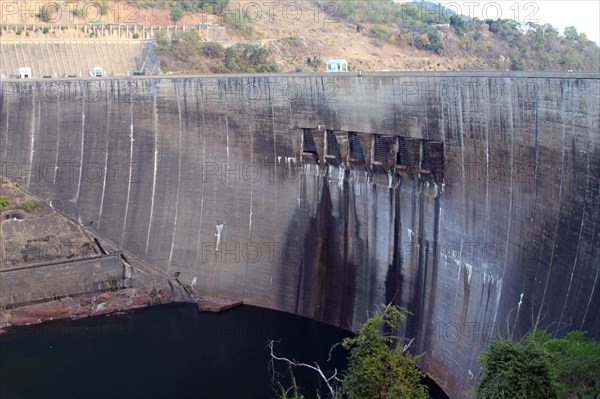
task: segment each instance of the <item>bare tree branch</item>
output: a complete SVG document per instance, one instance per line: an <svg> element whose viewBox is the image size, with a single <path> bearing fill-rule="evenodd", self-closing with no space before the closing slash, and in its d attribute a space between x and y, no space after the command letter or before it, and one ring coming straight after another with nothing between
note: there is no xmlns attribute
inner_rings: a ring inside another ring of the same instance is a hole
<svg viewBox="0 0 600 399"><path fill-rule="evenodd" d="M408 350L412 344L414 342L415 338L413 338L405 345L404 345L403 349L402 354L405 354Z"/></svg>
<svg viewBox="0 0 600 399"><path fill-rule="evenodd" d="M291 366L300 367L305 367L313 370L317 372L325 383L327 387L332 398L336 398L336 393L334 388L332 385L332 381L342 382L344 381L337 376L337 370L336 368L332 376L327 377L320 367L316 361L314 366L309 364L298 362L293 359L283 358L285 357L279 357L275 355L273 347L274 342L275 341L271 340L268 345L272 361L275 360L282 361L286 363Z"/></svg>

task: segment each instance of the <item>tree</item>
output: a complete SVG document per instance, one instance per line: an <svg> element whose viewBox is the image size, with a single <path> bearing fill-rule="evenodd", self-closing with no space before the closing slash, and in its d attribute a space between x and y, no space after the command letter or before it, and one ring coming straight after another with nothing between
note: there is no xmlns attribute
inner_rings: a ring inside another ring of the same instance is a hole
<svg viewBox="0 0 600 399"><path fill-rule="evenodd" d="M318 373L326 386L330 398L336 398L348 397L354 399L429 399L427 387L420 383L425 375L418 368L416 364L416 358L407 353L412 341L405 344L406 340L399 338L402 323L406 318L408 312L401 308L389 305L385 306L381 305L375 312L362 326L357 336L345 339L334 346L332 350L339 346L349 351L348 362L348 369L343 376L338 376L337 369L332 373L325 373L318 364L311 365L276 356L273 350L273 340L269 345L272 360L283 361L290 367L302 367L310 368ZM302 398L292 376L292 387L286 390L280 386L280 399L291 398L298 399Z"/></svg>
<svg viewBox="0 0 600 399"><path fill-rule="evenodd" d="M457 36L462 36L464 33L465 28L465 24L463 19L461 16L453 15L450 18L449 22L451 26L455 29L455 32Z"/></svg>
<svg viewBox="0 0 600 399"><path fill-rule="evenodd" d="M554 339L543 330L534 330L517 342L511 340L498 338L493 340L486 353L481 356L482 374L478 385L477 398L482 399L526 398L531 399L574 399L578 398L595 399L600 393L600 344L586 337L584 332L572 332L560 339Z"/></svg>
<svg viewBox="0 0 600 399"><path fill-rule="evenodd" d="M429 398L427 388L420 383L424 375L418 368L414 357L406 353L411 343L404 345L399 338L401 324L406 318L407 312L400 308L390 306L386 307L382 306L376 310L375 314L364 323L357 337L344 339L341 345L344 349L349 350L349 367L343 381L341 392L353 399L425 399Z"/></svg>
<svg viewBox="0 0 600 399"><path fill-rule="evenodd" d="M217 43L207 43L202 46L201 50L203 55L209 58L214 59L220 59L224 57L224 54L225 50L223 46Z"/></svg>
<svg viewBox="0 0 600 399"><path fill-rule="evenodd" d="M512 58L511 63L511 70L516 71L520 71L524 70L524 66L522 60L518 58L514 57L516 58Z"/></svg>
<svg viewBox="0 0 600 399"><path fill-rule="evenodd" d="M155 34L155 40L157 44L157 51L159 52L164 51L168 51L169 49L170 41L165 32L163 31L157 31Z"/></svg>
<svg viewBox="0 0 600 399"><path fill-rule="evenodd" d="M551 365L551 356L543 348L544 336L539 334L527 335L521 343L503 339L497 339L492 342L487 352L481 356L482 366L482 375L480 379L477 394L477 399L496 399L517 398L540 399L558 399L558 390L554 371Z"/></svg>
<svg viewBox="0 0 600 399"><path fill-rule="evenodd" d="M573 42L579 41L579 34L574 26L569 26L564 29L564 35L568 40L575 41Z"/></svg>
<svg viewBox="0 0 600 399"><path fill-rule="evenodd" d="M571 398L596 399L600 394L600 344L589 338L584 332L578 331L572 331L560 339L549 340L546 346L555 359L554 365L556 366L558 376L559 392L559 398Z"/></svg>
<svg viewBox="0 0 600 399"><path fill-rule="evenodd" d="M584 33L578 33L576 28L572 26L571 26L564 28L564 37L569 41L576 44L585 45L587 44L589 40L586 34Z"/></svg>
<svg viewBox="0 0 600 399"><path fill-rule="evenodd" d="M437 53L437 54L441 54L443 49L443 46L441 34L437 30L433 30L429 29L427 33L428 38L430 43L427 49L431 50Z"/></svg>
<svg viewBox="0 0 600 399"><path fill-rule="evenodd" d="M172 8L170 12L170 16L174 23L182 19L184 15L184 11L180 8L176 7L177 8Z"/></svg>

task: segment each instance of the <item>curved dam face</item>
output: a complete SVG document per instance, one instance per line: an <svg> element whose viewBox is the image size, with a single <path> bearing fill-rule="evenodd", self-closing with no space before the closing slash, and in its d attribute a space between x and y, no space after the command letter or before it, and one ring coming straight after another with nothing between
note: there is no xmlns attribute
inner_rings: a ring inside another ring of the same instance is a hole
<svg viewBox="0 0 600 399"><path fill-rule="evenodd" d="M1 87L0 158L2 173L82 224L87 225L159 269L202 292L234 298L253 304L307 316L346 328L358 327L374 304L395 302L415 313L406 324L406 336L415 338L414 351L427 353L420 363L455 397L468 397L479 373L477 357L494 333L521 335L535 323L552 331L585 330L600 339L599 299L600 235L600 76L596 74L390 73L378 75L273 75L81 80L5 81Z"/></svg>

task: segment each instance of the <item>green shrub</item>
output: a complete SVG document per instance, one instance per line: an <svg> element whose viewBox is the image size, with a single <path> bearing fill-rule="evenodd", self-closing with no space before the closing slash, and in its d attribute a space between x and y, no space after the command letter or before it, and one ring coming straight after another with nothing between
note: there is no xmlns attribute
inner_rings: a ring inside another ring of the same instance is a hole
<svg viewBox="0 0 600 399"><path fill-rule="evenodd" d="M137 2L140 7L145 8L158 8L162 9L171 8L171 9L176 8L181 9L184 13L199 12L205 12L217 15L221 15L225 10L230 1L231 0L173 0L167 1L145 0Z"/></svg>
<svg viewBox="0 0 600 399"><path fill-rule="evenodd" d="M57 15L57 11L55 7L51 7L50 5L45 5L47 6L43 6L40 12L37 16L40 20L46 23L49 23L55 21Z"/></svg>
<svg viewBox="0 0 600 399"><path fill-rule="evenodd" d="M8 196L4 195L1 195L0 198L0 212L2 212L9 204L9 200Z"/></svg>
<svg viewBox="0 0 600 399"><path fill-rule="evenodd" d="M558 391L555 381L556 377L551 366L551 357L543 348L543 341L537 336L532 336L519 343L502 339L494 340L485 354L481 356L482 364L482 376L479 382L477 397L481 399L500 399L504 397L515 398L548 399L558 399Z"/></svg>
<svg viewBox="0 0 600 399"><path fill-rule="evenodd" d="M87 17L87 13L85 8L81 7L74 8L73 15L77 16L77 17L85 19Z"/></svg>
<svg viewBox="0 0 600 399"><path fill-rule="evenodd" d="M106 0L102 1L103 2L96 1L96 4L99 5L100 11L101 16L104 16L108 14L109 7Z"/></svg>
<svg viewBox="0 0 600 399"><path fill-rule="evenodd" d="M194 29L184 32L176 32L170 42L165 36L157 37L157 50L161 55L161 65L173 70L176 68L187 69L194 65L201 64L207 64L210 71L214 73L259 73L278 72L280 67L269 59L269 50L259 45L249 44L237 44L226 49L221 45L216 43L203 43L198 32Z"/></svg>
<svg viewBox="0 0 600 399"><path fill-rule="evenodd" d="M135 32L132 36L133 39L138 39L140 38L140 34L137 32Z"/></svg>
<svg viewBox="0 0 600 399"><path fill-rule="evenodd" d="M22 29L17 29L16 31L16 35L19 36L22 34Z"/></svg>
<svg viewBox="0 0 600 399"><path fill-rule="evenodd" d="M168 50L170 42L169 39L164 31L156 31L155 34L155 39L157 46L157 51L164 51Z"/></svg>
<svg viewBox="0 0 600 399"><path fill-rule="evenodd" d="M32 212L36 209L37 209L39 205L37 201L31 198L26 200L22 203L21 208L27 212Z"/></svg>
<svg viewBox="0 0 600 399"><path fill-rule="evenodd" d="M225 56L224 65L229 71L229 73L259 73L278 72L279 70L278 66L268 60L269 50L258 45L250 44L236 44L235 46L227 48L225 51Z"/></svg>
<svg viewBox="0 0 600 399"><path fill-rule="evenodd" d="M289 45L295 47L299 47L303 46L303 42L302 38L295 36L290 36L283 39L283 41Z"/></svg>
<svg viewBox="0 0 600 399"><path fill-rule="evenodd" d="M123 280L123 276L121 275L107 275L107 281L109 286L107 290L108 291L110 292L114 292L118 291L120 284Z"/></svg>
<svg viewBox="0 0 600 399"><path fill-rule="evenodd" d="M380 24L376 24L371 28L370 33L372 34L379 39L385 41L389 41L392 36L392 32L391 31L387 26Z"/></svg>
<svg viewBox="0 0 600 399"><path fill-rule="evenodd" d="M449 20L450 24L455 30L456 35L459 36L463 36L465 29L465 24L463 18L460 16L452 15Z"/></svg>
<svg viewBox="0 0 600 399"><path fill-rule="evenodd" d="M324 63L321 56L317 54L315 54L312 56L307 57L306 64L310 67L316 70L320 70Z"/></svg>
<svg viewBox="0 0 600 399"><path fill-rule="evenodd" d="M246 15L241 15L236 14L232 15L225 16L226 21L227 25L242 36L245 37L250 37L253 31L253 28Z"/></svg>
<svg viewBox="0 0 600 399"><path fill-rule="evenodd" d="M550 340L546 345L549 352L553 355L555 360L554 364L557 370L558 378L559 397L569 399L573 398L596 399L600 394L600 344L587 336L585 332L577 331L571 331L561 338Z"/></svg>
<svg viewBox="0 0 600 399"><path fill-rule="evenodd" d="M511 61L511 70L516 71L520 71L524 70L524 66L522 61L518 58L513 58Z"/></svg>
<svg viewBox="0 0 600 399"><path fill-rule="evenodd" d="M207 57L213 59L220 59L224 56L225 50L223 46L217 43L207 43L202 46L202 54Z"/></svg>

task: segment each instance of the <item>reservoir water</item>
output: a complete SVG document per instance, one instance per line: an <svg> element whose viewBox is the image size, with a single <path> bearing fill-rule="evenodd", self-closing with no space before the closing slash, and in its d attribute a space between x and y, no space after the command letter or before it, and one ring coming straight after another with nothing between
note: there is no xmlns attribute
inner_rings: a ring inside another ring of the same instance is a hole
<svg viewBox="0 0 600 399"><path fill-rule="evenodd" d="M268 342L272 339L279 342L275 348L277 355L311 363L316 360L325 370L345 369L345 352L341 349L336 350L331 361L327 362L328 353L332 345L350 333L340 329L298 316L250 306L243 306L220 314L200 313L194 305L178 304L150 308L118 316L94 318L75 321L61 321L13 329L0 337L0 399L68 399L73 398L158 399L181 398L232 399L274 399ZM295 376L307 399L315 397L314 393L320 382L315 372L295 368ZM288 368L280 363L275 366L282 382L287 385Z"/></svg>

